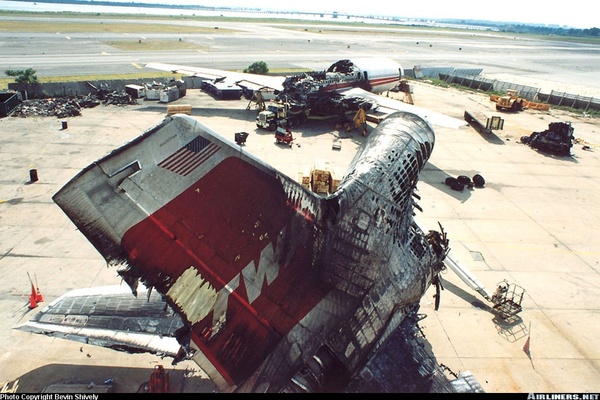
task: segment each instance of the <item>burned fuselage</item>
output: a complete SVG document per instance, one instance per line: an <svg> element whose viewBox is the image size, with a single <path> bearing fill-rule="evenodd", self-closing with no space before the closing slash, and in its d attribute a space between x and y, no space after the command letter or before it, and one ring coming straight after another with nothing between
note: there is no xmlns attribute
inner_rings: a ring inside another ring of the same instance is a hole
<svg viewBox="0 0 600 400"><path fill-rule="evenodd" d="M306 72L287 77L283 83L283 89L277 96L277 100L283 102L305 108L310 109L311 113L319 115L339 115L345 112L356 111L360 108L367 112L375 104L358 96L342 96L339 92L352 88L358 87L370 92L380 93L397 87L403 75L403 69L399 64L391 60L360 60L340 60L331 65L327 70Z"/></svg>
<svg viewBox="0 0 600 400"><path fill-rule="evenodd" d="M350 165L336 192L323 199L185 114L171 116L135 140L86 168L53 197L61 208L111 265L118 265L119 272L134 289L139 281L159 292L185 323L178 335L181 353L196 361L221 391L320 391L330 387L328 379L336 379L336 390L344 387L409 314L416 314L421 298L442 269L448 242L434 243L413 221L414 192L420 172L434 148L434 133L427 121L411 113L394 113L377 126Z"/></svg>

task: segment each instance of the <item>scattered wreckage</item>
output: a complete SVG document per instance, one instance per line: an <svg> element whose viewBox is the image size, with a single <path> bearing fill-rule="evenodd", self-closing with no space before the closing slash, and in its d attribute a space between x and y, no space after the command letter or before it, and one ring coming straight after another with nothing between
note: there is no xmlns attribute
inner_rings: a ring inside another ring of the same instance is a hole
<svg viewBox="0 0 600 400"><path fill-rule="evenodd" d="M573 134L574 130L570 122L552 122L547 129L541 132L533 132L530 136L521 136L521 142L528 145L533 148L545 152L560 156L569 156L571 147L573 146L574 140Z"/></svg>
<svg viewBox="0 0 600 400"><path fill-rule="evenodd" d="M17 105L11 112L9 115L13 117L46 116L55 116L58 118L72 117L81 115L82 104L75 98L52 98L48 99L38 99L26 100Z"/></svg>
<svg viewBox="0 0 600 400"><path fill-rule="evenodd" d="M86 84L94 90L86 95L59 96L37 99L31 99L22 101L12 109L8 115L15 117L42 116L62 118L80 116L83 108L91 108L101 105L108 105L125 106L138 104L138 99L158 100L162 102L167 103L185 96L186 89L183 81L170 80L165 84L154 82L143 86L131 84L120 90L113 90L107 83L102 83L96 86L90 82Z"/></svg>
<svg viewBox="0 0 600 400"><path fill-rule="evenodd" d="M99 105L132 105L137 104L137 101L124 91L120 92L116 91L98 91L98 94L90 94L83 96L55 97L46 99L34 99L26 100L19 104L11 111L10 116L15 117L41 116L62 118L80 116L83 108L93 108Z"/></svg>
<svg viewBox="0 0 600 400"><path fill-rule="evenodd" d="M338 115L342 117L347 113L356 113L360 108L368 112L375 104L361 97L345 96L335 91L323 89L338 86L342 88L346 87L348 81L354 81L357 68L350 60L342 60L332 65L328 70L308 72L287 77L283 83L283 90L276 96L276 100L298 107L308 109L313 113L320 115Z"/></svg>

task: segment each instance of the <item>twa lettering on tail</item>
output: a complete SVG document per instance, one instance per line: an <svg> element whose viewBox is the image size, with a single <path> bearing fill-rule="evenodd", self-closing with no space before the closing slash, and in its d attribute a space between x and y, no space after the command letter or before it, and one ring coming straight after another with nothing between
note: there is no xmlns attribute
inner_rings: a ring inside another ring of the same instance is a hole
<svg viewBox="0 0 600 400"><path fill-rule="evenodd" d="M136 139L83 170L53 197L58 205L135 292L145 287L162 295L148 300L153 307L131 304L123 313L113 312L110 325L102 326L93 315L77 323L95 322L84 330L90 343L138 351L142 349L173 357L175 363L184 358L195 360L222 392L290 392L408 390L418 375L430 388L435 364L426 358L415 336L420 300L430 285L437 285L449 247L444 232L422 231L413 218L419 174L433 151L435 136L430 124L418 115L400 111L389 116L375 128L355 156L336 191L325 198L315 194L187 115L172 115ZM79 292L60 299L20 329L78 339L84 331L81 326L61 326L62 304L89 301ZM115 320L132 316L150 322L136 326L137 332L115 332ZM179 165L189 154L192 158L182 171ZM399 366L408 371L404 378L397 377ZM453 391L448 380L440 390ZM114 297L105 295L106 308ZM111 340L105 340L107 331L114 332Z"/></svg>
<svg viewBox="0 0 600 400"><path fill-rule="evenodd" d="M256 264L252 261L217 292L213 287L204 280L195 267L191 266L177 279L165 295L181 309L191 323L196 323L212 312L213 327L223 323L226 317L228 300L229 297L242 283L246 289L246 303L251 304L260 296L264 286L268 287L279 276L279 265L265 262ZM200 291L205 290L210 292L203 298L213 298L213 302L208 301L197 306L197 301L188 302L180 299L182 294L190 288ZM261 253L261 260L264 254L268 254L267 258L273 254L272 246L268 244Z"/></svg>

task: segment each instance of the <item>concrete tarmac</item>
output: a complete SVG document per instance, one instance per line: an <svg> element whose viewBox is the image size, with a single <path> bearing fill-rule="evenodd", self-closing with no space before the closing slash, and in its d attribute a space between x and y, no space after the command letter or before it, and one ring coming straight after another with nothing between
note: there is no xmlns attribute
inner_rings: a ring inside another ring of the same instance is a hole
<svg viewBox="0 0 600 400"><path fill-rule="evenodd" d="M491 292L503 279L524 287L523 311L511 322L501 320L490 311L491 304L461 281L451 270L445 274L440 310L434 311L433 289L423 298L421 312L428 316L420 324L435 356L454 373L470 370L486 392L600 392L600 345L595 338L600 327L600 243L596 238L600 227L600 212L596 204L600 194L599 121L555 110L545 112L526 110L518 114L498 114L486 95L455 89L445 89L413 82L415 103L461 119L466 108L505 118L504 129L487 136L468 126L457 129L435 127L436 142L432 157L422 172L418 186L423 212L416 217L425 229L438 229L438 221L447 231L453 257L470 269ZM135 392L148 380L155 365L162 364L171 376L171 392L211 392L214 388L194 363L186 362L171 367L170 360L150 355L135 355L19 331L12 328L32 317L42 307L71 289L122 284L117 275L53 202L51 196L83 168L163 120L168 105L140 99L138 106L102 106L83 110L82 116L60 120L50 117L0 118L0 317L0 383L18 381L18 392L36 393L55 383L101 384L112 378L114 392ZM245 148L291 177L318 158L344 169L364 139L358 130L350 132L335 130L332 121L312 122L294 131L295 139L293 147L275 145L272 133L255 128L256 109L246 110L248 100L218 101L197 89L189 89L186 96L170 104L192 104L192 115L233 141L235 132L250 132ZM572 157L548 156L518 142L521 136L546 129L550 121L571 122L581 143L573 146ZM479 173L486 179L485 187L456 193L443 183L446 177ZM31 289L30 276L45 298L36 309L30 310L28 297ZM335 137L341 137L341 149L335 151L332 146ZM37 170L38 180L31 183L31 169ZM530 352L522 351L528 339Z"/></svg>

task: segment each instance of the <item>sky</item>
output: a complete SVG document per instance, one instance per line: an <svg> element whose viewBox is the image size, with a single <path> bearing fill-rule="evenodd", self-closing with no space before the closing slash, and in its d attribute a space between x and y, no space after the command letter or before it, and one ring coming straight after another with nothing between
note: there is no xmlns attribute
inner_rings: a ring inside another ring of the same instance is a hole
<svg viewBox="0 0 600 400"><path fill-rule="evenodd" d="M262 0L255 2L250 2L246 0L218 0L214 1L206 0L187 1L181 0L138 0L146 3L191 4L206 6L237 7L247 7L278 10L321 12L333 12L363 15L385 15L412 18L440 19L440 18L485 20L530 23L563 26L583 29L596 27L600 28L600 15L596 11L595 2L588 0L571 0L567 2L559 3L551 1L527 0L504 0L500 1L480 0L445 0L407 1L381 0L375 3L355 0L300 0L296 1L274 0ZM136 0L120 0L124 1L138 1ZM368 8L369 3L373 6Z"/></svg>

